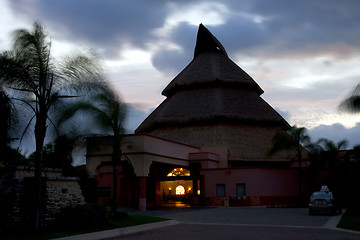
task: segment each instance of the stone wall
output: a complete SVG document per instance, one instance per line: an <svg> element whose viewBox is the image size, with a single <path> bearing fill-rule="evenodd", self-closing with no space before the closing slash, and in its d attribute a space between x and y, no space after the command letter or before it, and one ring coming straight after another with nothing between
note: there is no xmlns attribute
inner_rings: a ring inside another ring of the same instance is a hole
<svg viewBox="0 0 360 240"><path fill-rule="evenodd" d="M85 201L78 183L80 179L75 177L49 177L45 179L46 183L46 210L44 214L45 221L52 220L53 218L53 214L59 209L66 206L73 205L84 204Z"/></svg>
<svg viewBox="0 0 360 240"><path fill-rule="evenodd" d="M31 203L33 198L34 191L33 186L34 168L19 167L15 168L0 168L0 214L3 216L4 224L1 220L2 227L9 228L23 224L28 224L33 207ZM80 179L75 177L63 177L60 169L43 169L43 179L42 210L41 214L42 218L42 223L46 223L53 218L54 213L60 208L69 205L84 204L85 201L78 183Z"/></svg>

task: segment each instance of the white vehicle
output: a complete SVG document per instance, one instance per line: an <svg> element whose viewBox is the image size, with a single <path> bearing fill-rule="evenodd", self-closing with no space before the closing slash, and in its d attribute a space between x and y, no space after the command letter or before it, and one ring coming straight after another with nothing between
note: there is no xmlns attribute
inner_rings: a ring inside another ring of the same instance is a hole
<svg viewBox="0 0 360 240"><path fill-rule="evenodd" d="M320 190L320 192L330 192L330 191L327 185L323 185Z"/></svg>
<svg viewBox="0 0 360 240"><path fill-rule="evenodd" d="M334 198L332 193L328 187L328 186L325 185L321 187L320 191L314 192L311 196L309 202L309 214L312 215L316 213L325 212L332 214L333 214L341 213L341 210L337 204Z"/></svg>

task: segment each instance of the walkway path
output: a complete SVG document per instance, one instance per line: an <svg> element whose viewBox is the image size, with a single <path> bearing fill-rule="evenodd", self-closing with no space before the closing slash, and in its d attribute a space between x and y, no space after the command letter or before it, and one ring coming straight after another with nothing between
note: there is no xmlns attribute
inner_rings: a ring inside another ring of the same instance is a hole
<svg viewBox="0 0 360 240"><path fill-rule="evenodd" d="M229 224L244 224L267 225L292 226L305 226L320 227L327 223L331 217L326 215L312 216L308 215L308 209L304 208L277 208L255 207L232 207L230 208L220 207L218 208L199 208L177 209L173 209L153 211L149 211L145 214L154 216L172 219L180 222L193 223L206 223Z"/></svg>

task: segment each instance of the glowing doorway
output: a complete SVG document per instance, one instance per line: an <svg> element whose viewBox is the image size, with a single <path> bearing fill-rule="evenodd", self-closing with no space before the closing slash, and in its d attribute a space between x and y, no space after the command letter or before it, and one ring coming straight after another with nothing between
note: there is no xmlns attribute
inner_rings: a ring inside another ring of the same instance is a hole
<svg viewBox="0 0 360 240"><path fill-rule="evenodd" d="M177 186L176 189L175 194L178 195L185 195L185 188L181 185Z"/></svg>

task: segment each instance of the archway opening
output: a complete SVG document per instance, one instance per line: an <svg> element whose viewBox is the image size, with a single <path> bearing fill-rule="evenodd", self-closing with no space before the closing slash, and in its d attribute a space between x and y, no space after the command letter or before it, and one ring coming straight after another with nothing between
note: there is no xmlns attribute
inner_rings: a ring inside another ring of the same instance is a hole
<svg viewBox="0 0 360 240"><path fill-rule="evenodd" d="M193 192L192 187L193 189L193 181L191 178L189 170L184 168L174 168L168 172L160 183L160 190L162 194L162 206L177 207L185 207L189 206L189 199Z"/></svg>
<svg viewBox="0 0 360 240"><path fill-rule="evenodd" d="M167 177L175 177L188 176L189 178L190 174L190 171L184 168L174 168L174 169L170 171L167 175Z"/></svg>
<svg viewBox="0 0 360 240"><path fill-rule="evenodd" d="M176 195L185 195L185 188L181 185L180 185L176 187L175 192Z"/></svg>

